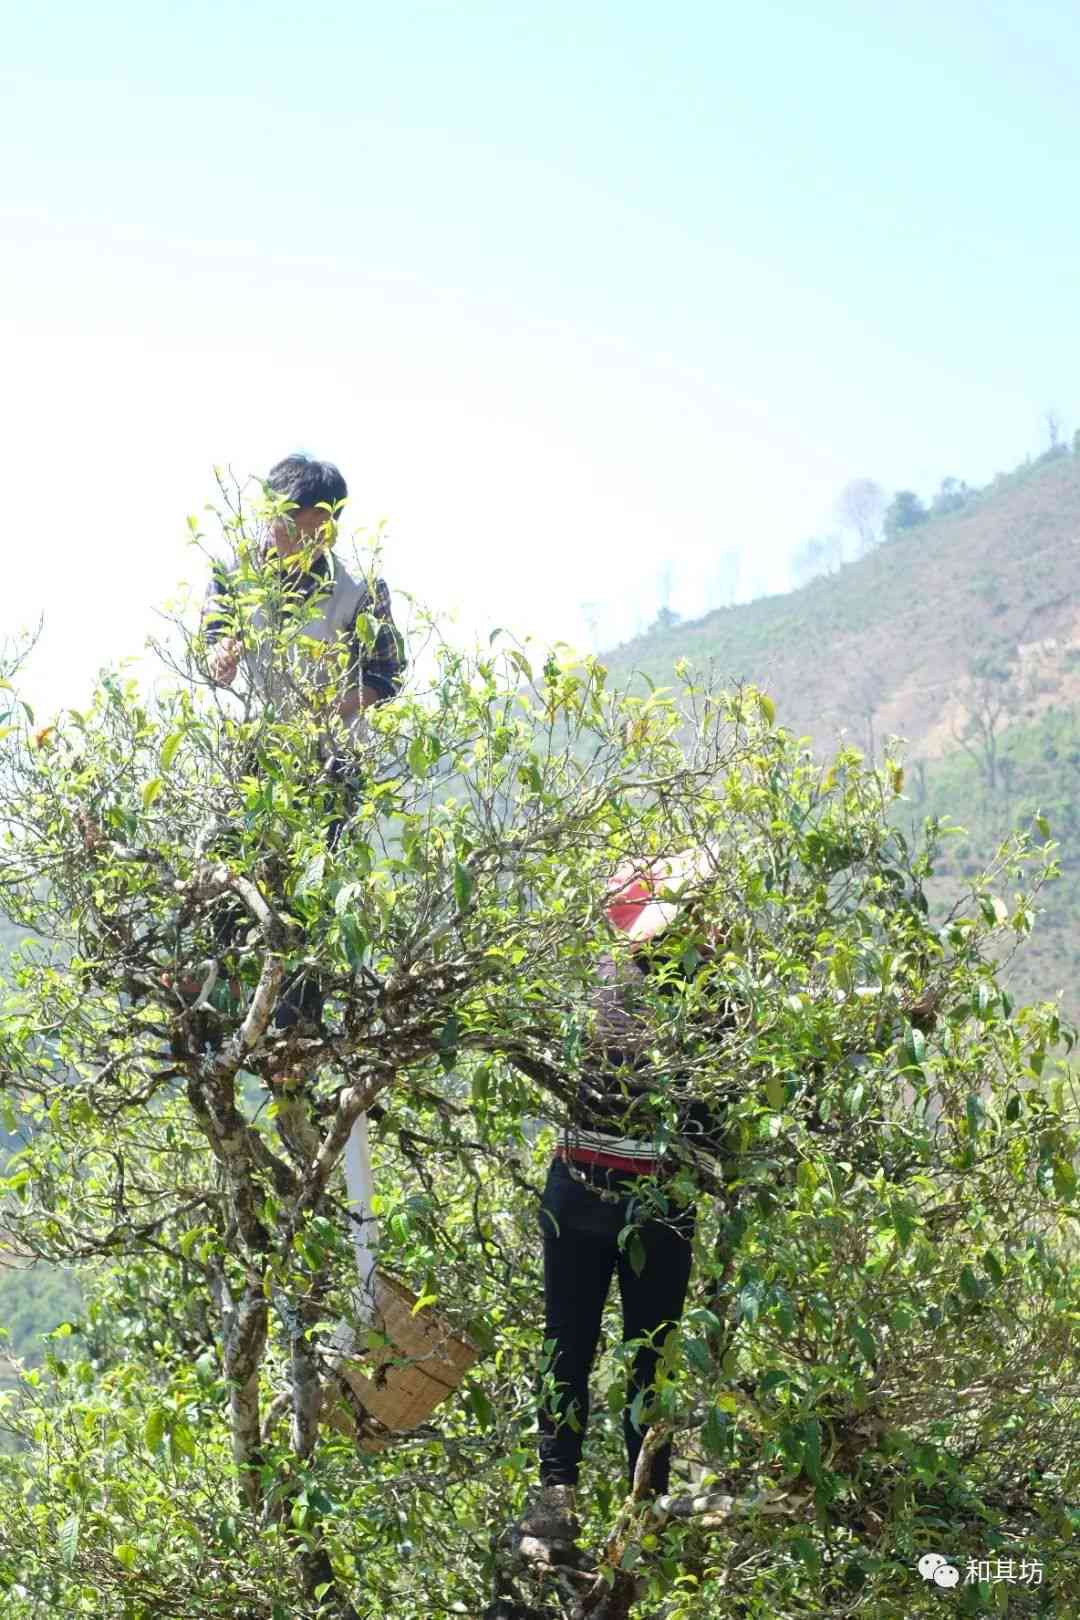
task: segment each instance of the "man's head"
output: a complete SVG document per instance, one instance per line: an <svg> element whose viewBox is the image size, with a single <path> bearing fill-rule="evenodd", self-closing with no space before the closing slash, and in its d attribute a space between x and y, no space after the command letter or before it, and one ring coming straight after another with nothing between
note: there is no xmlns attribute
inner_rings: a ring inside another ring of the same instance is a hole
<svg viewBox="0 0 1080 1620"><path fill-rule="evenodd" d="M334 464L315 460L303 454L295 454L280 461L271 469L263 484L268 494L289 503L287 510L273 519L270 528L270 537L279 557L285 559L303 551L309 554L323 550L331 537L331 525L338 506L348 495L344 477Z"/></svg>

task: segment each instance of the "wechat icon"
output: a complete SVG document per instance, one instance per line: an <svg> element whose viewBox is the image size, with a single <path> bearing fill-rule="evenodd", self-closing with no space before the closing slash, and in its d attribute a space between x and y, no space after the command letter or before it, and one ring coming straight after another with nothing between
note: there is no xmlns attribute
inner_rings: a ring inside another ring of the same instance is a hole
<svg viewBox="0 0 1080 1620"><path fill-rule="evenodd" d="M960 1575L958 1568L950 1563L944 1556L938 1553L926 1553L919 1559L917 1567L922 1578L944 1588L954 1587L959 1583Z"/></svg>

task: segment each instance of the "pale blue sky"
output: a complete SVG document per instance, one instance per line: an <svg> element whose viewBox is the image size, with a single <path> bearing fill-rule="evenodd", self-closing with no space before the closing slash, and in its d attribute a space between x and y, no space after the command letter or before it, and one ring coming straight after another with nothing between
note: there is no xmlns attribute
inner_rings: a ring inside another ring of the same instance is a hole
<svg viewBox="0 0 1080 1620"><path fill-rule="evenodd" d="M3 627L48 613L40 693L62 702L101 660L139 648L155 602L187 571L183 519L209 496L214 462L255 471L298 445L340 461L351 485L354 522L389 518L388 577L438 604L462 604L465 625L496 623L582 640L581 601L609 599L602 634L622 636L656 609L664 560L671 559L672 605L692 616L726 597L726 553L741 552L740 591L783 588L791 546L827 524L840 485L856 474L929 493L946 473L981 482L1043 444L1043 411L1055 406L1071 433L1080 418L1080 133L1080 10L1067 3L758 4L308 5L41 0L5 16L0 108L6 177L0 214L7 542Z"/></svg>

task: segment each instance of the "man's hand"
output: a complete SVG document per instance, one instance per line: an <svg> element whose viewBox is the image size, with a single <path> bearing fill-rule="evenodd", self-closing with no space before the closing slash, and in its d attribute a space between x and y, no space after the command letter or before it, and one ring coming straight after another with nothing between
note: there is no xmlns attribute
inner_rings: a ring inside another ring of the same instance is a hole
<svg viewBox="0 0 1080 1620"><path fill-rule="evenodd" d="M902 1010L917 1029L924 1033L932 1031L935 1025L938 1007L943 995L942 987L931 986L925 990L919 998L914 1000L902 999L901 1006Z"/></svg>
<svg viewBox="0 0 1080 1620"><path fill-rule="evenodd" d="M223 685L231 685L237 672L241 650L241 642L235 637L229 636L213 644L208 654L208 666L211 677L216 682Z"/></svg>
<svg viewBox="0 0 1080 1620"><path fill-rule="evenodd" d="M105 836L99 823L86 810L79 810L75 816L75 820L81 834L84 846L88 853L93 852L105 842Z"/></svg>

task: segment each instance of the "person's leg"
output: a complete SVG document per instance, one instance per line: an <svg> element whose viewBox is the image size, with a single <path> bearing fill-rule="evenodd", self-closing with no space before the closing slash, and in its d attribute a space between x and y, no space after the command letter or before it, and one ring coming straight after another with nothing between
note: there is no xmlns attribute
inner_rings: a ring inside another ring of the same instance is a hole
<svg viewBox="0 0 1080 1620"><path fill-rule="evenodd" d="M311 795L311 813L325 823L325 846L331 855L336 851L348 820L355 809L359 778L349 771L343 760L331 760L329 767L329 781L317 782ZM325 998L319 976L301 968L285 980L279 1002L274 1010L274 1029L291 1029L302 1022L316 1026L321 1024Z"/></svg>
<svg viewBox="0 0 1080 1620"><path fill-rule="evenodd" d="M329 853L336 852L346 825L355 811L362 780L355 768L342 760L333 760L328 767L330 779L317 785L312 796L312 813L326 821L325 842ZM325 1001L325 997L318 974L305 970L300 970L287 978L274 1014L274 1028L280 1031L291 1028L302 1022L317 1028L321 1022Z"/></svg>
<svg viewBox="0 0 1080 1620"><path fill-rule="evenodd" d="M235 949L247 933L255 927L255 921L243 902L235 892L228 891L215 898L210 911L211 930L214 952L222 962L223 969L230 979L234 979L238 964L234 956ZM219 836L212 850L213 858L231 866L239 860L241 841L239 830L234 824L227 827Z"/></svg>
<svg viewBox="0 0 1080 1620"><path fill-rule="evenodd" d="M643 1340L635 1355L629 1379L624 1425L630 1485L648 1426L631 1422L631 1406L636 1395L652 1385L663 1341L669 1327L679 1322L686 1298L692 1262L694 1211L672 1212L671 1223L653 1218L645 1221L638 1229L646 1258L639 1274L632 1268L628 1249L619 1250L618 1273L622 1304L624 1342ZM649 1486L659 1493L668 1488L671 1458L671 1445L664 1445L653 1458Z"/></svg>
<svg viewBox="0 0 1080 1620"><path fill-rule="evenodd" d="M316 1028L320 1025L325 998L317 974L302 969L287 977L274 1013L273 1026L278 1032L291 1028L302 1022Z"/></svg>
<svg viewBox="0 0 1080 1620"><path fill-rule="evenodd" d="M617 1259L617 1234L624 1218L624 1204L605 1203L590 1187L574 1179L563 1162L555 1159L549 1172L540 1211L544 1248L545 1341L555 1341L551 1370L556 1386L555 1395L542 1401L539 1415L541 1484L576 1484L589 1410L588 1379L598 1344L603 1309Z"/></svg>

